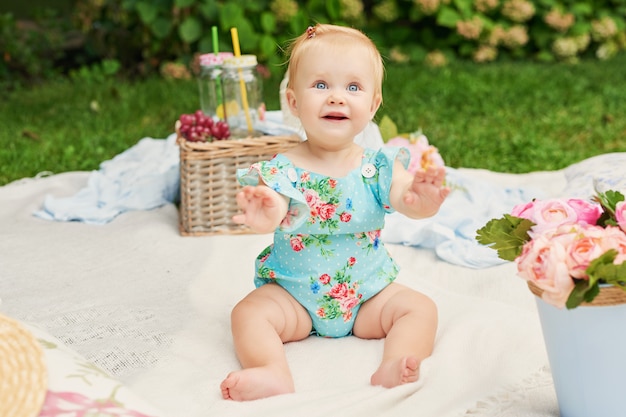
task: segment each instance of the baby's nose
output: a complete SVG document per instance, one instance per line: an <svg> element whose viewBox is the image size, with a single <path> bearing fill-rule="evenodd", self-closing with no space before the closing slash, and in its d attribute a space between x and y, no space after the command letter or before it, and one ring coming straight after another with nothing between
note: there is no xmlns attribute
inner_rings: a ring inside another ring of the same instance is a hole
<svg viewBox="0 0 626 417"><path fill-rule="evenodd" d="M329 103L334 104L343 104L345 103L345 99L344 95L339 92L335 91L334 91L329 94L328 101Z"/></svg>

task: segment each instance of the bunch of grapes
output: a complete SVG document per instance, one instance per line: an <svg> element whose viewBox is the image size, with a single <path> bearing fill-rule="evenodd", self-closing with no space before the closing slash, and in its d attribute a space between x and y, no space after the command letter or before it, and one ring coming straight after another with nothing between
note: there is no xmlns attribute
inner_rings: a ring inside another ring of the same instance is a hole
<svg viewBox="0 0 626 417"><path fill-rule="evenodd" d="M230 136L230 132L228 124L222 120L214 121L212 117L204 114L202 110L198 110L192 114L183 114L179 116L180 126L179 131L182 136L189 141L198 142L210 142L214 140L225 140Z"/></svg>

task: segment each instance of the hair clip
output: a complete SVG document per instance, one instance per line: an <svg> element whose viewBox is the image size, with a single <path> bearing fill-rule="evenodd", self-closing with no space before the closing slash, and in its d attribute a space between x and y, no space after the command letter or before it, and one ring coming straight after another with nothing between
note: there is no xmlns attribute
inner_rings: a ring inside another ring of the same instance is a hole
<svg viewBox="0 0 626 417"><path fill-rule="evenodd" d="M315 27L311 26L310 26L306 29L307 39L313 38L315 35Z"/></svg>

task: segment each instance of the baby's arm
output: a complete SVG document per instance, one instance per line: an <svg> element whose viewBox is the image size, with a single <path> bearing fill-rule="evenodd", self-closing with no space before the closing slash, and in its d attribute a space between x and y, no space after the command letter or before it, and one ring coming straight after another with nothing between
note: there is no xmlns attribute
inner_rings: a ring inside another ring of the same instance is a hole
<svg viewBox="0 0 626 417"><path fill-rule="evenodd" d="M391 203L395 210L411 218L423 218L432 216L437 213L441 205L450 192L449 187L444 187L445 175L445 167L430 167L426 170L418 170L413 177L400 163L396 162L394 168L390 196Z"/></svg>
<svg viewBox="0 0 626 417"><path fill-rule="evenodd" d="M280 224L287 213L288 207L288 199L264 184L256 186L245 186L236 196L236 201L242 213L233 216L233 222L247 225L254 231L258 233L266 233L273 232Z"/></svg>

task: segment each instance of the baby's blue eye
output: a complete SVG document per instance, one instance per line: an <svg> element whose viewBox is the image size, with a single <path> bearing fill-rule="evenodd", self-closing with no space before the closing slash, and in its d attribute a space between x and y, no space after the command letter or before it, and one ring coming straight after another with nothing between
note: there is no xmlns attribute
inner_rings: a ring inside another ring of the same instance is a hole
<svg viewBox="0 0 626 417"><path fill-rule="evenodd" d="M326 83L324 82L318 82L315 84L315 88L318 89L326 89Z"/></svg>
<svg viewBox="0 0 626 417"><path fill-rule="evenodd" d="M348 86L348 91L353 92L355 92L359 90L359 88L356 84L352 84Z"/></svg>

